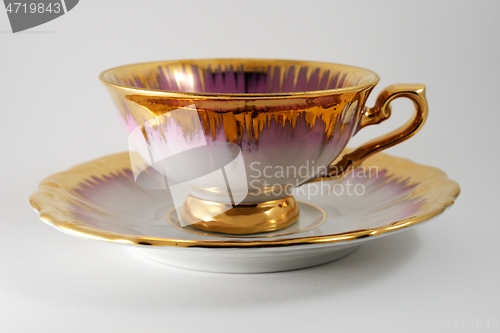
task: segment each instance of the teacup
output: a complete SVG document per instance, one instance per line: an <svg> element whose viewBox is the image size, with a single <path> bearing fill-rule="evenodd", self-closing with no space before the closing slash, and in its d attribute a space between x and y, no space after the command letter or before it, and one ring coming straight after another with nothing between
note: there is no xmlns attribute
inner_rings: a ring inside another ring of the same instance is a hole
<svg viewBox="0 0 500 333"><path fill-rule="evenodd" d="M245 59L202 59L156 62L128 65L107 70L100 74L100 79L106 86L117 108L121 121L129 136L129 141L146 163L140 171L150 165L164 176L163 185L171 190L181 224L205 230L233 234L248 234L277 230L293 224L299 216L299 207L289 189L326 177L337 177L362 163L368 156L408 139L424 125L428 110L425 94L425 86L420 84L402 84L389 86L380 93L373 108L364 107L366 100L379 79L376 73L362 68L331 63L285 60ZM363 127L380 123L391 116L390 101L402 97L410 98L416 108L410 121L395 131L342 155L349 140Z"/></svg>

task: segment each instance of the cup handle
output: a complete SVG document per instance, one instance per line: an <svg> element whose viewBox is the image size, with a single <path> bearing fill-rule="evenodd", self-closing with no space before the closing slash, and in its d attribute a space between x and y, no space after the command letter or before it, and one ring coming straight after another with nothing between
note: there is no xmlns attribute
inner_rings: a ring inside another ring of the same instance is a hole
<svg viewBox="0 0 500 333"><path fill-rule="evenodd" d="M346 154L336 163L332 163L328 169L328 176L316 178L312 181L338 177L352 168L356 168L368 157L374 154L404 141L408 139L417 133L425 123L428 113L428 106L425 94L425 85L421 84L396 84L388 87L381 92L378 97L375 104L372 108L366 108L359 122L358 131L367 126L381 123L391 116L391 109L390 104L394 99L401 98L408 98L413 102L415 109L412 117L407 123L393 131L383 136L368 142L351 152Z"/></svg>

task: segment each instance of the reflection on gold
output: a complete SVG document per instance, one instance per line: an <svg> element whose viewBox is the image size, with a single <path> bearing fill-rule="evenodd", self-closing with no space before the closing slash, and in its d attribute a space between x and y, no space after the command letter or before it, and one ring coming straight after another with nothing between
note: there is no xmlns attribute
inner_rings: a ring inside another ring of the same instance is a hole
<svg viewBox="0 0 500 333"><path fill-rule="evenodd" d="M301 226L300 219L289 227L288 227L271 232L244 235L239 233L238 238L242 239L249 238L273 238L300 233L320 227L326 221L326 212L320 207L309 202L303 202L303 201L298 204L313 210L320 212L321 217L310 221L305 221ZM167 215L167 222L174 227L183 231L205 236L215 236L220 237L233 238L235 235L209 232L193 228L190 226L182 226L178 219L177 210L174 207Z"/></svg>
<svg viewBox="0 0 500 333"><path fill-rule="evenodd" d="M189 108L194 106L198 112L199 119L202 124L205 135L211 135L212 139L216 138L218 132L222 128L227 142L240 143L244 136L250 141L257 140L265 128L269 128L273 122L278 125L296 128L299 121L309 128L313 128L319 120L324 131L325 141L333 136L335 128L342 114L361 95L350 92L309 101L305 100L301 101L279 100L253 101L234 101L175 99L136 95L126 95L126 99L135 102L145 109L136 109L138 113L146 111L146 116L133 115L134 119L148 119L169 113L180 108ZM197 122L187 122L175 121L183 131L184 135L192 134L196 129L191 127ZM360 108L356 115L360 117ZM368 93L362 94L365 98Z"/></svg>
<svg viewBox="0 0 500 333"><path fill-rule="evenodd" d="M229 204L222 203L204 200L189 196L181 209L181 215L184 222L188 225L197 229L212 232L239 235L253 234L278 230L288 227L297 221L299 214L299 207L293 196L288 196L284 198L248 205L238 205L227 210Z"/></svg>

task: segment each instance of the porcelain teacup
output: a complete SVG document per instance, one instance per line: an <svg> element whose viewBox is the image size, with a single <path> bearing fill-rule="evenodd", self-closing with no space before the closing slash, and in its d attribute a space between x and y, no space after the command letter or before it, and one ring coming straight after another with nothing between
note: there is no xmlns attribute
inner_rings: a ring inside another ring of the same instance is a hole
<svg viewBox="0 0 500 333"><path fill-rule="evenodd" d="M164 177L164 187L168 187L177 206L178 214L183 223L203 230L233 234L246 234L270 231L287 227L295 222L299 215L299 206L290 193L293 188L326 177L336 177L361 164L368 156L408 139L424 125L428 110L425 94L425 86L420 84L401 84L389 86L380 93L373 107L364 107L368 96L380 79L373 71L352 66L320 62L285 60L246 59L201 59L155 62L120 66L100 73L100 78L107 88L115 104L131 145L146 163L146 167L151 166ZM348 142L361 128L382 122L391 116L391 100L402 97L409 98L416 107L413 116L405 125L348 153L342 154Z"/></svg>

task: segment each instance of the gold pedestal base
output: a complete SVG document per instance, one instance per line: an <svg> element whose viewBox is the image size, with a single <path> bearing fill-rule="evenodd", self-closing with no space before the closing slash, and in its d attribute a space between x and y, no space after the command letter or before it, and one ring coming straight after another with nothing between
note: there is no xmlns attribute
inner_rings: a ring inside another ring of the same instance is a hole
<svg viewBox="0 0 500 333"><path fill-rule="evenodd" d="M282 199L274 200L253 204L237 205L228 210L228 204L204 200L189 196L186 201L182 210L182 219L191 226L197 229L207 231L238 235L247 234L251 234L274 231L288 227L297 221L299 214L299 207L293 196L288 196Z"/></svg>

